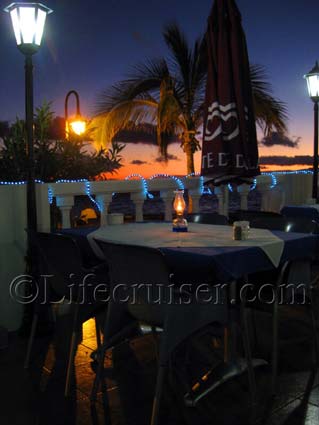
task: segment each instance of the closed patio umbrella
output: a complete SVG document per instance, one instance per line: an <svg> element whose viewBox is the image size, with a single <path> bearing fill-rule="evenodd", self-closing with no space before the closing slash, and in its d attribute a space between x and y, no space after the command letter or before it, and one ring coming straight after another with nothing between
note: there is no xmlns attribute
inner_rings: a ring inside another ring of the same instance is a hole
<svg viewBox="0 0 319 425"><path fill-rule="evenodd" d="M242 182L259 174L257 139L251 87L249 62L245 36L241 23L241 15L234 0L215 0L208 22L207 36L208 60L208 66L204 120L201 174L216 185L233 181Z"/></svg>

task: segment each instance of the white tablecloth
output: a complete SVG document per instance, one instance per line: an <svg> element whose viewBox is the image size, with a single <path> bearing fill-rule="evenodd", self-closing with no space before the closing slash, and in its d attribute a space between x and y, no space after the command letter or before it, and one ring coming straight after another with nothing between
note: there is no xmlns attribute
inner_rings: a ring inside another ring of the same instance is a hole
<svg viewBox="0 0 319 425"><path fill-rule="evenodd" d="M107 242L113 242L145 246L154 248L187 247L258 247L263 250L275 267L279 265L284 247L284 241L275 235L271 231L264 229L251 229L249 239L244 241L236 241L232 239L233 231L231 226L210 225L191 223L189 225L187 233L178 233L172 232L171 224L167 223L134 223L130 224L105 226L98 229L88 235L88 239L96 255L104 259L103 254L94 240L95 239Z"/></svg>

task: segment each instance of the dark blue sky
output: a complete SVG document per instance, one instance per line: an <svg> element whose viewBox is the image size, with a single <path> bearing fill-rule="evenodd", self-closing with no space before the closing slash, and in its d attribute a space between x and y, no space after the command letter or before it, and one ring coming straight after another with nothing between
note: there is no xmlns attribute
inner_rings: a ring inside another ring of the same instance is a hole
<svg viewBox="0 0 319 425"><path fill-rule="evenodd" d="M46 5L54 9L54 13L48 17L43 45L34 58L35 105L41 104L43 100L52 100L56 114L63 114L63 104L66 93L72 89L79 90L83 112L89 115L92 111L97 92L116 80L121 79L132 65L149 57L156 57L166 52L161 36L162 25L176 19L191 40L205 30L207 19L213 0L140 0L136 1L120 0L42 0ZM266 1L244 0L237 0L243 19L251 62L261 64L266 67L276 95L287 103L290 116L290 135L302 136L304 143L302 151L311 143L312 125L312 106L307 96L303 74L309 70L319 56L319 27L317 23L319 15L319 0L270 0ZM1 55L0 102L0 120L13 120L16 115L24 116L24 88L23 57L16 47L9 16L3 12L0 15L0 49ZM1 1L1 10L11 1Z"/></svg>

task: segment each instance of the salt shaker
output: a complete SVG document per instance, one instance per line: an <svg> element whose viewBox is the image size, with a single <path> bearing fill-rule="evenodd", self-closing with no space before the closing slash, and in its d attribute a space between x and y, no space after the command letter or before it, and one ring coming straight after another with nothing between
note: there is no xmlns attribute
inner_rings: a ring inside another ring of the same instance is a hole
<svg viewBox="0 0 319 425"><path fill-rule="evenodd" d="M242 227L240 222L239 221L235 221L233 224L233 239L236 240L242 240Z"/></svg>
<svg viewBox="0 0 319 425"><path fill-rule="evenodd" d="M242 240L247 240L249 237L250 224L249 221L241 221L242 235Z"/></svg>

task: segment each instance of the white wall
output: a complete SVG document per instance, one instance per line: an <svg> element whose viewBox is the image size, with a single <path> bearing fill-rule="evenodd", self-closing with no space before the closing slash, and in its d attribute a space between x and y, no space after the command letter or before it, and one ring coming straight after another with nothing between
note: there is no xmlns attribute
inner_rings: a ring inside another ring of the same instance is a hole
<svg viewBox="0 0 319 425"><path fill-rule="evenodd" d="M25 269L24 254L26 237L24 230L26 226L26 216L25 211L26 197L25 186L0 186L0 236L0 325L11 331L19 328L21 322L23 311L23 306L12 299L10 295L10 284L15 277L24 273Z"/></svg>

